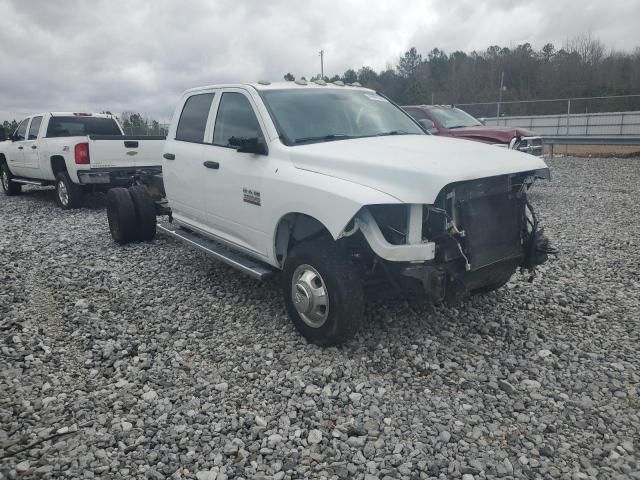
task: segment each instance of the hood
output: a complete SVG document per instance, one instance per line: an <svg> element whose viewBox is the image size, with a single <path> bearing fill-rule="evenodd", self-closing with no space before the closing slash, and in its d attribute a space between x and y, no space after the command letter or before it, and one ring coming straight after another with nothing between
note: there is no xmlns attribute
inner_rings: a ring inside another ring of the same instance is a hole
<svg viewBox="0 0 640 480"><path fill-rule="evenodd" d="M399 135L391 136L342 140L290 147L291 161L298 168L350 181L386 193L405 203L432 204L442 188L453 182L469 180L548 168L541 158L512 150L450 138L425 135Z"/></svg>
<svg viewBox="0 0 640 480"><path fill-rule="evenodd" d="M523 128L513 127L486 126L481 126L468 127L452 129L448 131L449 134L456 137L461 137L472 138L490 143L509 143L513 137L520 136L539 136L537 133Z"/></svg>

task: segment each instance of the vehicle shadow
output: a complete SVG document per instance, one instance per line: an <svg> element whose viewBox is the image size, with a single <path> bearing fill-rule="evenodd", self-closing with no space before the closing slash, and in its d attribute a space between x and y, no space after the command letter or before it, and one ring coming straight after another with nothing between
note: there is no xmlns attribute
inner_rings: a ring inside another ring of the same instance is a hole
<svg viewBox="0 0 640 480"><path fill-rule="evenodd" d="M57 206L56 192L54 187L23 187L22 191L19 197L27 198L31 201L40 204L49 204L52 206ZM86 193L83 198L81 209L96 210L102 210L106 208L106 194L97 192L95 193Z"/></svg>

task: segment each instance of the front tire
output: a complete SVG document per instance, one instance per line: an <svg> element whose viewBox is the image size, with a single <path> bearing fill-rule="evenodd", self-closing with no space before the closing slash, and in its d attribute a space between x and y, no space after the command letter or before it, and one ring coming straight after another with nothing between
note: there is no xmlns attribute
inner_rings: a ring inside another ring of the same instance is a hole
<svg viewBox="0 0 640 480"><path fill-rule="evenodd" d="M21 194L21 184L13 182L13 176L5 162L0 167L0 178L2 185L3 190L7 196L13 196Z"/></svg>
<svg viewBox="0 0 640 480"><path fill-rule="evenodd" d="M362 276L347 254L333 241L320 240L301 243L293 248L286 259L283 271L283 290L287 311L296 328L309 342L323 346L331 346L343 343L353 338L357 332L362 322L364 306L364 293Z"/></svg>
<svg viewBox="0 0 640 480"><path fill-rule="evenodd" d="M73 183L68 173L66 172L59 172L56 176L56 199L59 206L64 210L79 208L82 203L83 193L81 187Z"/></svg>
<svg viewBox="0 0 640 480"><path fill-rule="evenodd" d="M123 245L136 240L137 230L136 214L134 204L128 189L124 188L111 188L107 194L107 214L109 227L112 237L116 243Z"/></svg>

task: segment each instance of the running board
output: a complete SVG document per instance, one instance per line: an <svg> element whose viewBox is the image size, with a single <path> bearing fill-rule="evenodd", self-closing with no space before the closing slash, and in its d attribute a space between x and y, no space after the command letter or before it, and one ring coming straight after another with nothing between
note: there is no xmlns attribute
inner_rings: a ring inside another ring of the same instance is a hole
<svg viewBox="0 0 640 480"><path fill-rule="evenodd" d="M32 185L41 186L45 186L49 184L43 181L32 180L16 177L15 177L10 180L15 183L16 183Z"/></svg>
<svg viewBox="0 0 640 480"><path fill-rule="evenodd" d="M274 273L274 269L266 265L237 253L228 250L219 244L193 232L180 228L173 230L157 224L157 229L164 234L182 241L216 259L223 262L232 267L237 269L250 276L259 280L263 280Z"/></svg>

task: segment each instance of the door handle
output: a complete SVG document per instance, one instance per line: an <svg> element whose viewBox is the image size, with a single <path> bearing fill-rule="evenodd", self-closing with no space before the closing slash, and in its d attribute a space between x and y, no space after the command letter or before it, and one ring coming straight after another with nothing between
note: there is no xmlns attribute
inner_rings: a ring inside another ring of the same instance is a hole
<svg viewBox="0 0 640 480"><path fill-rule="evenodd" d="M19 146L18 149L21 150L23 149L23 146Z"/></svg>
<svg viewBox="0 0 640 480"><path fill-rule="evenodd" d="M32 149L37 149L37 146L36 145L32 145L31 148Z"/></svg>
<svg viewBox="0 0 640 480"><path fill-rule="evenodd" d="M219 169L219 163L214 161L206 161L202 164L207 168L214 169Z"/></svg>
<svg viewBox="0 0 640 480"><path fill-rule="evenodd" d="M165 158L167 160L175 160L175 155L171 153L165 153L164 155L163 153L163 158Z"/></svg>

